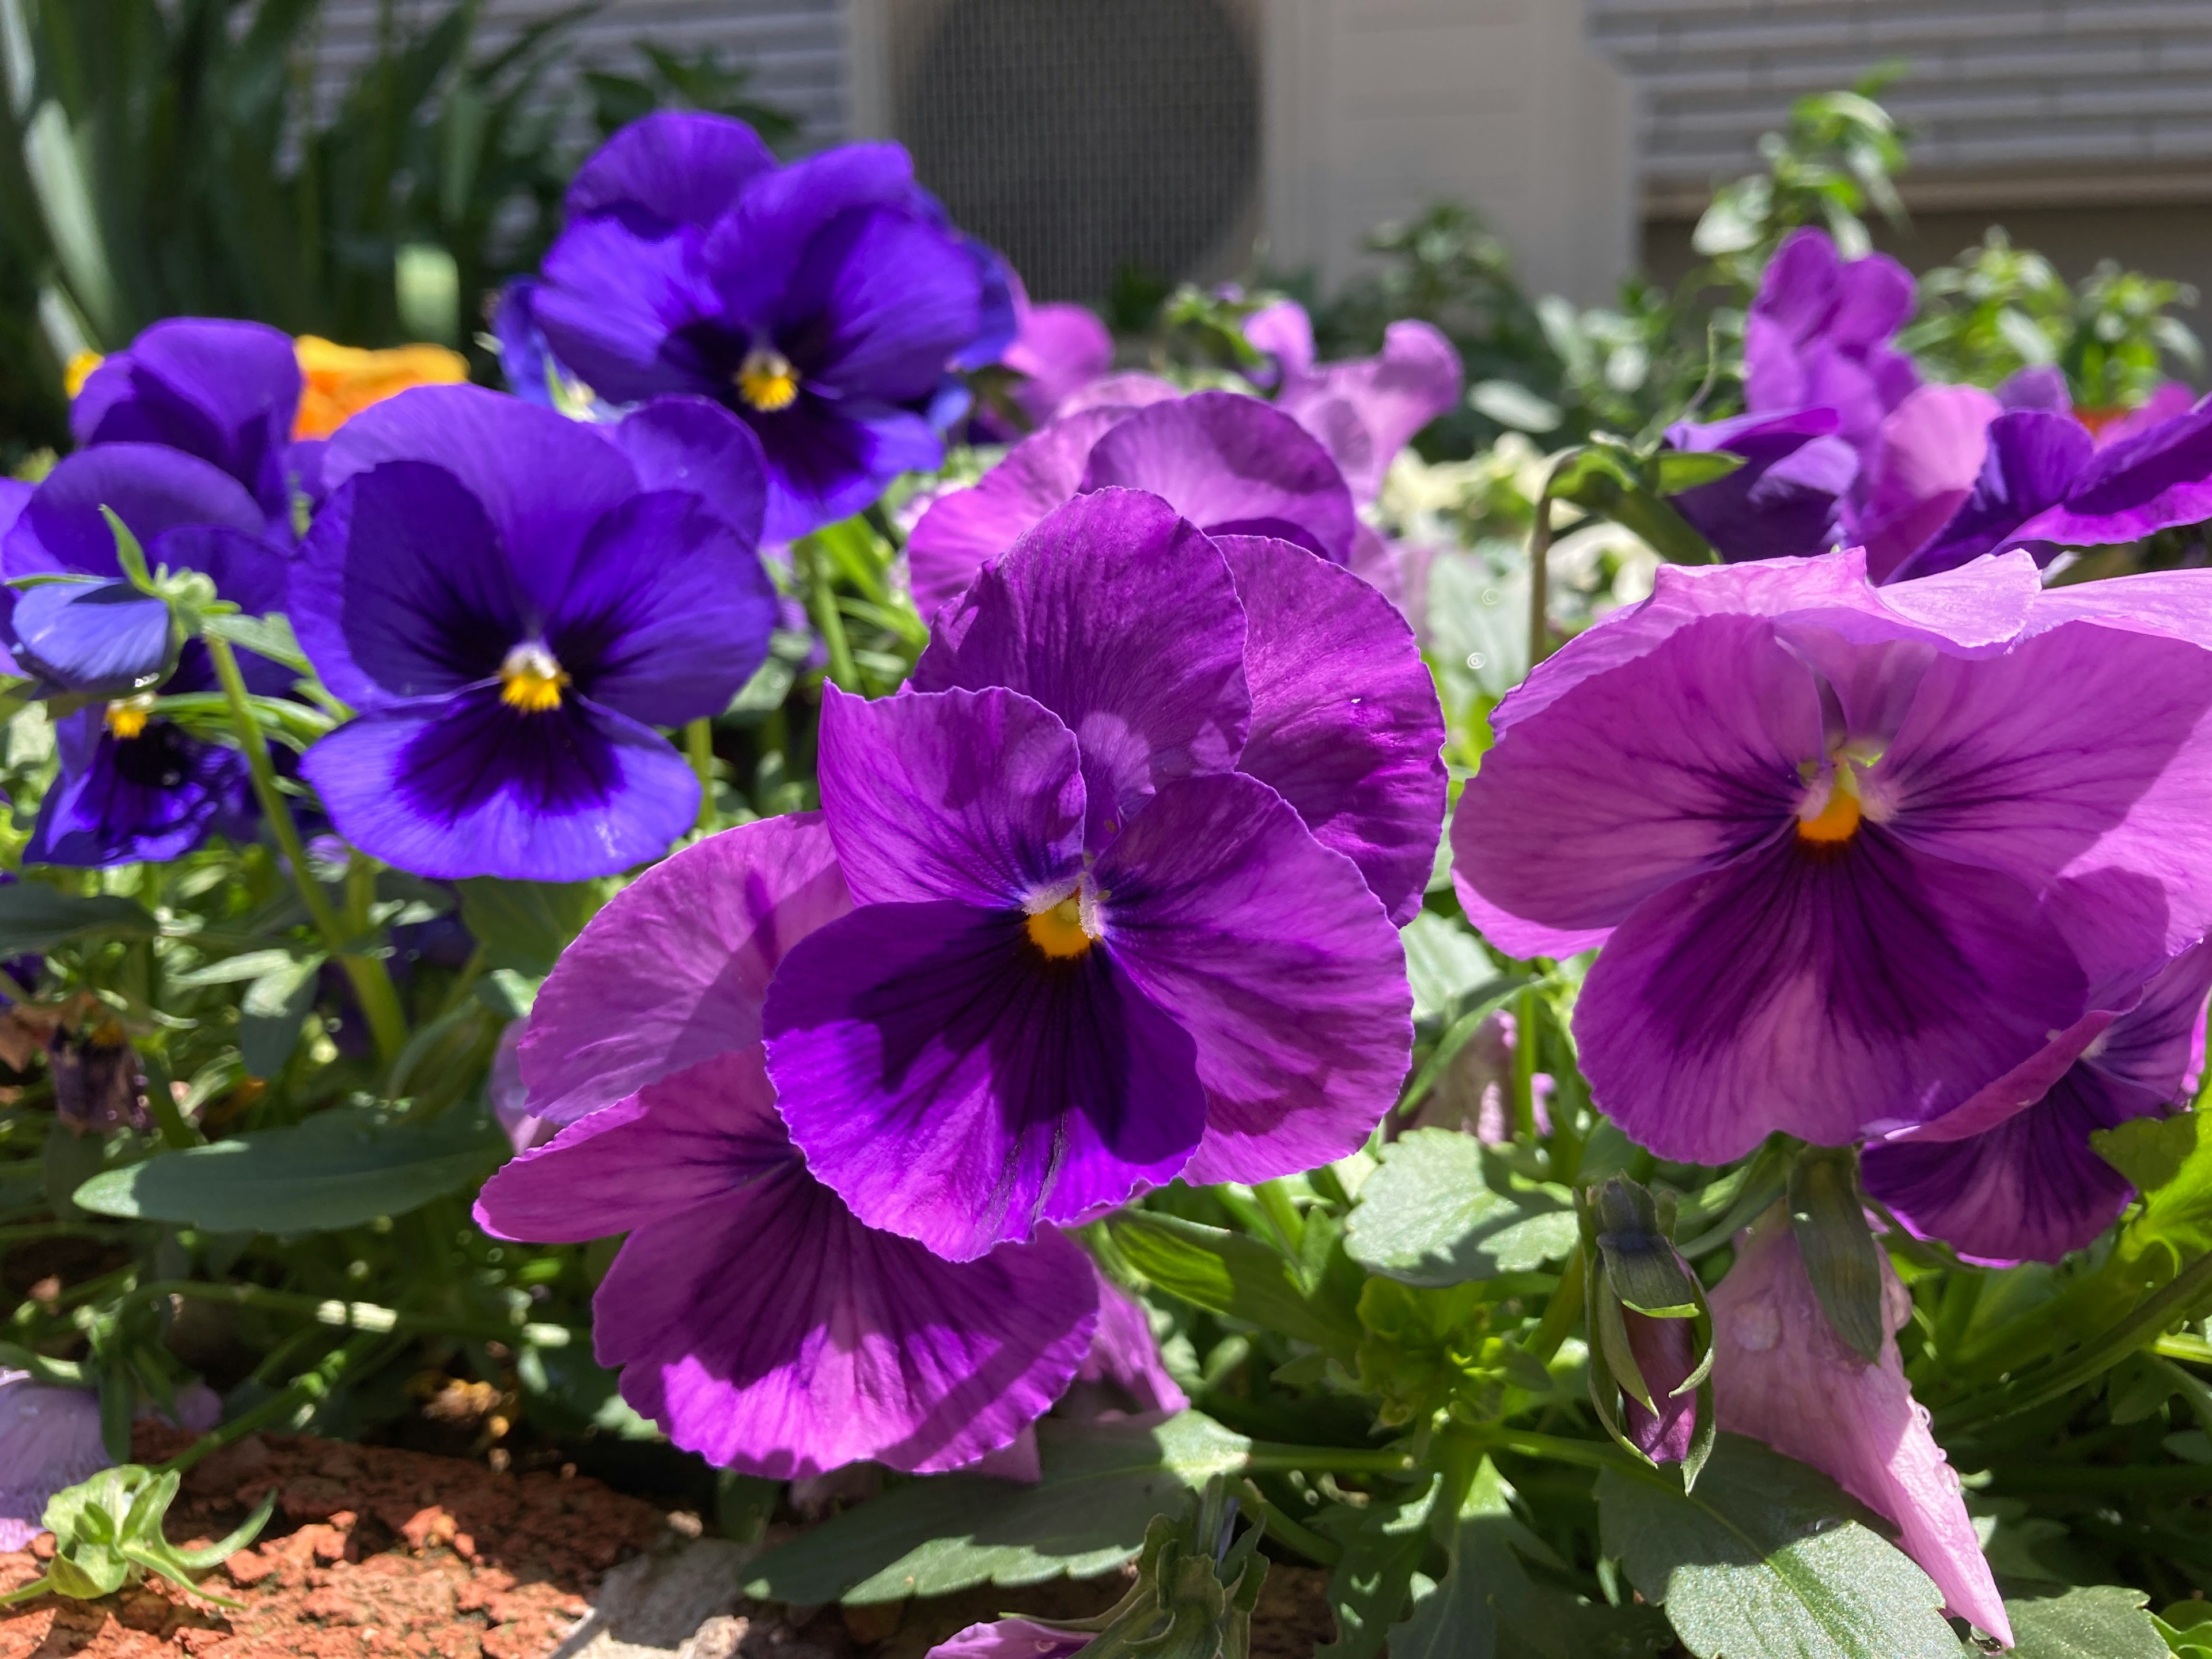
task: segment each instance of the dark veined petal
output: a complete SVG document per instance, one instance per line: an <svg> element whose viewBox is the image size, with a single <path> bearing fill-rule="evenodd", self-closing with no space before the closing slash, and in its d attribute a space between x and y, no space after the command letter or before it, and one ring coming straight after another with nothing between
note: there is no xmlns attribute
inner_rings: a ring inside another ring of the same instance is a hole
<svg viewBox="0 0 2212 1659"><path fill-rule="evenodd" d="M1085 800L1075 738L1057 719L1032 700L1000 688L908 695L872 702L824 687L818 772L823 813L854 897L861 903L952 899L984 908L1018 908L1030 896L1071 884L1080 866Z"/></svg>
<svg viewBox="0 0 2212 1659"><path fill-rule="evenodd" d="M1255 780L1233 773L1171 782L1102 854L1094 869L1106 948L1137 988L1190 1034L1206 1094L1206 1137L1187 1172L1193 1182L1258 1181L1332 1162L1360 1145L1395 1102L1412 1055L1411 1006L1399 935L1350 860L1318 844L1288 804Z"/></svg>
<svg viewBox="0 0 2212 1659"><path fill-rule="evenodd" d="M1251 717L1243 662L1247 621L1219 550L1158 497L1117 489L1080 496L1054 511L972 586L957 608L940 614L912 682L921 691L1001 685L1039 702L1077 735L1087 798L1087 842L1095 849L1165 781L1234 767Z"/></svg>
<svg viewBox="0 0 2212 1659"><path fill-rule="evenodd" d="M1263 781L1291 803L1322 844L1352 859L1395 921L1401 925L1417 910L1433 865L1445 805L1446 775L1440 752L1445 729L1433 682L1408 623L1383 595L1353 574L1286 542L1224 536L1217 542L1228 562L1249 620L1243 660L1253 708L1251 726L1237 769Z"/></svg>
<svg viewBox="0 0 2212 1659"><path fill-rule="evenodd" d="M820 397L802 387L796 403L771 415L743 411L761 441L769 475L770 489L763 536L770 542L787 542L860 511L876 500L892 479L903 472L933 471L944 462L943 441L924 415L900 406L866 400L839 401Z"/></svg>
<svg viewBox="0 0 2212 1659"><path fill-rule="evenodd" d="M63 769L46 793L24 859L30 862L93 868L176 858L198 846L221 820L240 811L248 788L243 754L222 745L192 738L170 720L151 720L137 737L124 740L105 731L99 709L87 709L63 722Z"/></svg>
<svg viewBox="0 0 2212 1659"><path fill-rule="evenodd" d="M842 215L812 238L794 269L791 289L781 305L775 341L807 379L836 397L908 404L929 396L953 358L978 337L983 324L984 291L981 272L966 243L946 230L902 210L878 208Z"/></svg>
<svg viewBox="0 0 2212 1659"><path fill-rule="evenodd" d="M1197 1145L1206 1115L1189 1036L1132 984L1109 947L1050 958L1028 938L1023 913L945 902L866 905L819 930L791 951L770 988L766 1022L769 1064L785 1118L811 1170L870 1224L917 1239L945 1258L964 1261L1030 1235L1040 1223L1073 1224L1174 1177Z"/></svg>
<svg viewBox="0 0 2212 1659"><path fill-rule="evenodd" d="M739 325L726 316L700 258L702 233L686 228L670 229L611 214L572 222L554 242L543 264L543 280L529 295L530 316L558 366L616 406L670 394L727 395L729 364L722 361Z"/></svg>
<svg viewBox="0 0 2212 1659"><path fill-rule="evenodd" d="M1649 896L1615 929L1585 982L1574 1019L1595 1100L1637 1141L1667 1158L1719 1164L1744 1154L1775 1129L1830 1146L1859 1139L1871 1124L1925 1121L1956 1107L2041 1049L2049 1033L2069 1028L2088 1007L2084 971L2031 888L2002 873L1929 856L1869 822L1842 842L1808 842L1785 827L1756 851Z"/></svg>
<svg viewBox="0 0 2212 1659"><path fill-rule="evenodd" d="M369 711L319 739L301 761L339 834L369 854L412 873L448 879L487 875L517 880L574 881L609 874L661 854L696 818L698 781L682 757L659 735L617 713L572 696L556 709L533 713L507 707L494 685Z"/></svg>
<svg viewBox="0 0 2212 1659"><path fill-rule="evenodd" d="M563 954L538 994L519 1054L531 1111L549 1121L564 1124L611 1103L670 1073L760 1041L767 988L784 956L801 938L852 908L832 842L818 812L761 820L708 837L653 866L609 902Z"/></svg>
<svg viewBox="0 0 2212 1659"><path fill-rule="evenodd" d="M522 1157L488 1184L481 1208L491 1224L520 1223L528 1237L578 1237L581 1224L622 1218L634 1229L595 1298L594 1344L600 1363L622 1368L624 1398L712 1463L778 1479L815 1474L864 1459L918 1473L958 1467L1007 1444L1061 1393L1084 1358L1097 1319L1097 1292L1087 1258L1049 1231L963 1265L942 1261L913 1242L864 1228L790 1152L756 1048L723 1055L652 1085L636 1098L574 1124L550 1146Z"/></svg>

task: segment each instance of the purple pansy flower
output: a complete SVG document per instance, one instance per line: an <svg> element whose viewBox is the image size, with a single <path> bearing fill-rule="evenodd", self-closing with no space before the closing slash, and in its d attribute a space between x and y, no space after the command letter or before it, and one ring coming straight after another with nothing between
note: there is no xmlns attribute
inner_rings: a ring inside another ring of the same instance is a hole
<svg viewBox="0 0 2212 1659"><path fill-rule="evenodd" d="M40 1385L22 1371L0 1370L0 1552L21 1551L45 1529L42 1512L55 1493L88 1479L112 1465L103 1448L98 1398L90 1390Z"/></svg>
<svg viewBox="0 0 2212 1659"><path fill-rule="evenodd" d="M544 340L555 375L618 406L672 392L705 395L733 411L753 428L765 453L769 483L765 535L781 542L865 507L896 474L939 465L943 428L966 410L966 394L951 372L995 362L1014 335L1014 308L1007 273L994 254L949 227L942 208L915 184L908 153L892 144L849 145L781 167L750 127L725 117L665 111L623 128L583 167L567 194L568 226L545 258L540 283L520 295L528 316L509 316L502 337ZM524 396L548 396L547 364L528 353L513 383Z"/></svg>
<svg viewBox="0 0 2212 1659"><path fill-rule="evenodd" d="M2212 946L2199 945L2179 957L2148 983L2134 1006L2114 1018L2045 1089L2036 1078L2026 1104L2014 1104L2021 1090L1995 1104L2005 1115L1989 1124L1973 1105L1866 1150L1862 1159L1867 1190L1917 1237L1942 1240L1968 1261L2005 1267L2026 1259L2053 1261L2092 1243L2124 1211L2134 1188L2091 1147L2090 1133L2137 1117L2166 1115L2192 1094L2203 1062L2205 1004L2212 986Z"/></svg>
<svg viewBox="0 0 2212 1659"><path fill-rule="evenodd" d="M194 456L235 478L257 501L274 533L289 538L292 434L303 385L293 340L282 331L255 322L180 317L153 324L125 350L108 356L89 376L70 406L71 431L81 447L121 442L158 444Z"/></svg>
<svg viewBox="0 0 2212 1659"><path fill-rule="evenodd" d="M1085 306L1068 302L1032 303L1017 278L1012 284L1017 328L1013 338L999 361L1004 368L1022 377L1008 394L1035 428L1053 420L1064 399L1105 374L1110 368L1115 348L1111 333L1097 314Z"/></svg>
<svg viewBox="0 0 2212 1659"><path fill-rule="evenodd" d="M915 526L906 548L916 603L931 617L963 592L986 562L1000 556L1050 511L1078 495L1112 486L1143 490L1161 497L1208 535L1261 535L1292 542L1339 565L1350 562L1359 528L1348 485L1325 448L1291 418L1256 399L1230 392L1206 392L1144 405L1103 404L1066 416L1022 441L975 486L939 496Z"/></svg>
<svg viewBox="0 0 2212 1659"><path fill-rule="evenodd" d="M1837 544L1843 500L1857 474L1857 456L1837 434L1838 418L1832 410L1813 409L1778 415L1746 415L1710 423L1678 422L1666 429L1666 441L1674 449L1690 452L1726 452L1744 457L1744 465L1723 477L1670 496L1671 505L1728 561L1826 553Z"/></svg>
<svg viewBox="0 0 2212 1659"><path fill-rule="evenodd" d="M908 695L872 704L831 691L823 707L820 773L824 817L859 908L809 938L786 961L768 997L769 1061L793 1135L813 1170L863 1218L962 1260L1048 1223L1077 1222L1188 1170L1194 1181L1255 1180L1343 1155L1386 1110L1406 1064L1410 1030L1401 948L1376 890L1407 887L1405 858L1437 822L1432 754L1369 746L1376 733L1420 728L1389 707L1393 652L1311 651L1332 669L1330 690L1262 666L1255 697L1246 672L1247 594L1264 629L1279 576L1340 575L1288 544L1233 538L1217 546L1156 497L1116 489L1079 497L1047 518L939 623ZM1324 808L1364 769L1370 806L1322 828L1370 856L1371 873L1319 841L1268 772ZM1304 708L1302 719L1270 718L1270 684Z"/></svg>
<svg viewBox="0 0 2212 1659"><path fill-rule="evenodd" d="M758 1049L762 996L787 951L852 904L821 817L805 815L763 821L708 838L655 866L597 915L547 981L520 1052L534 1114L566 1127L550 1144L525 1152L487 1182L476 1209L480 1223L500 1237L562 1241L630 1232L595 1299L594 1348L602 1364L621 1367L623 1396L684 1446L720 1464L780 1479L815 1475L865 1459L915 1472L963 1467L1007 1445L1067 1387L1088 1351L1098 1316L1095 1272L1079 1249L1048 1230L962 1265L942 1261L910 1240L865 1227L805 1167L788 1139Z"/></svg>
<svg viewBox="0 0 2212 1659"><path fill-rule="evenodd" d="M2052 1033L2088 1033L2212 920L2212 576L2133 578L2045 594L2024 554L1878 590L1856 550L1818 559L1662 570L1652 598L1600 623L1543 665L1492 716L1500 738L1463 794L1454 823L1455 878L1470 918L1498 946L1521 956L1564 956L1604 943L1574 1015L1595 1099L1637 1139L1670 1158L1724 1162L1777 1129L1830 1145L1942 1117L2045 1050Z"/></svg>
<svg viewBox="0 0 2212 1659"><path fill-rule="evenodd" d="M1070 1659L1091 1644L1094 1636L1087 1632L1062 1631L1016 1616L968 1626L930 1650L924 1659Z"/></svg>
<svg viewBox="0 0 2212 1659"><path fill-rule="evenodd" d="M1739 1240L1737 1260L1711 1297L1714 1333L1715 1416L1719 1429L1752 1437L1815 1468L1899 1528L1900 1546L1936 1584L1949 1611L2012 1645L2006 1611L1962 1498L1958 1478L1929 1431L1927 1413L1913 1401L1893 1333L1911 1317L1911 1300L1884 1255L1881 1256L1886 1328L1880 1358L1870 1363L1851 1350L1834 1331L1819 1303L1785 1212L1778 1206Z"/></svg>
<svg viewBox="0 0 2212 1659"><path fill-rule="evenodd" d="M1920 383L1910 358L1889 343L1911 314L1915 288L1910 272L1889 257L1873 252L1846 263L1826 231L1803 227L1784 239L1770 261L1746 322L1745 389L1747 410L1760 415L1819 407L1836 410L1841 438L1862 453L1873 441L1881 419Z"/></svg>
<svg viewBox="0 0 2212 1659"><path fill-rule="evenodd" d="M763 659L775 614L775 594L755 551L763 488L757 447L742 424L703 399L658 399L611 428L576 423L516 399L465 386L411 390L354 416L332 439L324 465L331 495L304 545L294 586L293 616L301 643L331 691L362 712L310 749L301 765L341 836L373 855L420 875L575 881L656 857L694 822L699 783L677 751L652 728L719 714Z"/></svg>
<svg viewBox="0 0 2212 1659"><path fill-rule="evenodd" d="M1247 327L1261 330L1252 343L1271 343L1280 372L1273 403L1323 443L1360 502L1375 501L1392 459L1425 425L1457 405L1464 374L1457 350L1437 328L1417 319L1401 319L1387 327L1382 352L1371 357L1315 364L1310 325L1303 331L1263 311ZM1284 307L1303 311L1289 301L1270 309L1279 315Z"/></svg>

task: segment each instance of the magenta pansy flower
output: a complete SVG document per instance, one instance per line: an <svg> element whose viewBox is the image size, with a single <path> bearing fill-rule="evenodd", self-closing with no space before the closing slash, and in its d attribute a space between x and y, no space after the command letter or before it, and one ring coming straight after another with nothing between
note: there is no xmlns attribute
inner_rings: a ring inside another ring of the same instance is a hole
<svg viewBox="0 0 2212 1659"><path fill-rule="evenodd" d="M1721 1163L1778 1129L1829 1145L1938 1119L2043 1052L2055 1034L2086 1034L2212 921L2212 576L2152 576L2044 592L2025 554L1877 590L1856 553L1662 572L1652 598L1598 624L1539 668L1492 715L1499 736L1455 814L1455 880L1469 915L1495 944L1519 956L1564 956L1603 943L1574 1016L1595 1100L1640 1142L1669 1158Z"/></svg>
<svg viewBox="0 0 2212 1659"><path fill-rule="evenodd" d="M1063 1392L1090 1351L1099 1305L1093 1267L1078 1248L1049 1229L956 1265L908 1239L867 1227L807 1170L785 1130L758 1045L762 992L792 946L851 906L822 819L806 814L745 825L689 848L649 872L597 915L547 981L520 1052L534 1115L566 1126L550 1143L521 1153L485 1185L477 1218L498 1237L562 1242L629 1233L594 1300L594 1349L634 1407L715 1464L779 1479L816 1475L863 1459L924 1473L964 1466L1008 1445Z"/></svg>

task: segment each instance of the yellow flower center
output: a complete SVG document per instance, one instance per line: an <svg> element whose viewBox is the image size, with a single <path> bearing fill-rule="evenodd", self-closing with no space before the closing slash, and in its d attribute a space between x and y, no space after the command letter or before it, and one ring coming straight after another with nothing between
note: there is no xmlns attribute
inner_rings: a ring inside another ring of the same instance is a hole
<svg viewBox="0 0 2212 1659"><path fill-rule="evenodd" d="M528 643L516 647L507 653L501 670L502 702L527 713L550 712L561 707L562 689L570 684L570 677L542 644Z"/></svg>
<svg viewBox="0 0 2212 1659"><path fill-rule="evenodd" d="M771 348L757 347L749 353L734 377L738 392L747 404L758 411L769 414L788 408L797 398L799 387L799 374L787 358Z"/></svg>
<svg viewBox="0 0 2212 1659"><path fill-rule="evenodd" d="M1808 816L1801 811L1796 832L1801 841L1820 845L1838 845L1850 840L1863 820L1863 809L1850 762L1840 762L1830 784L1828 795L1817 811Z"/></svg>
<svg viewBox="0 0 2212 1659"><path fill-rule="evenodd" d="M1095 940L1085 926L1079 894L1072 894L1056 903L1026 916L1025 927L1028 938L1047 957L1061 960L1079 957L1089 951Z"/></svg>
<svg viewBox="0 0 2212 1659"><path fill-rule="evenodd" d="M106 708L104 718L107 730L118 739L128 740L139 737L147 726L151 716L153 700L149 695L110 702Z"/></svg>

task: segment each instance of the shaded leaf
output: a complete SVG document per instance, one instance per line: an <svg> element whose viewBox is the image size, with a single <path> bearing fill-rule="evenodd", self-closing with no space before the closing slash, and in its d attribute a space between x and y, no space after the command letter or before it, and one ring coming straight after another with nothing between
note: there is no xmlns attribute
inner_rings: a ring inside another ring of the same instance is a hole
<svg viewBox="0 0 2212 1659"><path fill-rule="evenodd" d="M508 969L541 980L605 900L601 888L596 883L550 884L480 878L460 881L462 920L487 953L487 967Z"/></svg>
<svg viewBox="0 0 2212 1659"><path fill-rule="evenodd" d="M2006 1601L2005 1607L2014 1632L2015 1659L2167 1659L2168 1645L2146 1607L2148 1595L2123 1586L2099 1585L2075 1588L2050 1598Z"/></svg>
<svg viewBox="0 0 2212 1659"><path fill-rule="evenodd" d="M1159 1288L1192 1304L1327 1349L1346 1352L1358 1345L1359 1331L1348 1314L1340 1314L1308 1297L1298 1285L1291 1265L1279 1252L1243 1234L1156 1212L1130 1212L1113 1218L1112 1237L1130 1266Z"/></svg>
<svg viewBox="0 0 2212 1659"><path fill-rule="evenodd" d="M0 886L0 957L48 951L62 945L92 938L120 940L147 939L157 935L160 928L154 917L134 900L110 895L84 896L65 893L41 881L23 880Z"/></svg>
<svg viewBox="0 0 2212 1659"><path fill-rule="evenodd" d="M1182 1513L1209 1478L1241 1469L1250 1443L1200 1413L1187 1411L1155 1425L1124 1421L1079 1425L1048 1419L1037 1425L1042 1480L1029 1486L963 1474L927 1477L896 1487L760 1557L744 1590L750 1596L794 1604L864 1603L942 1595L984 1583L1011 1586L1103 1573L1139 1553L1154 1515Z"/></svg>
<svg viewBox="0 0 2212 1659"><path fill-rule="evenodd" d="M1482 1145L1473 1137L1445 1128L1413 1130L1382 1150L1382 1166L1364 1185L1348 1224L1346 1249L1352 1260L1370 1270L1412 1285L1438 1287L1530 1269L1565 1255L1577 1241L1577 1224L1571 1206L1546 1191L1508 1196L1490 1186Z"/></svg>

